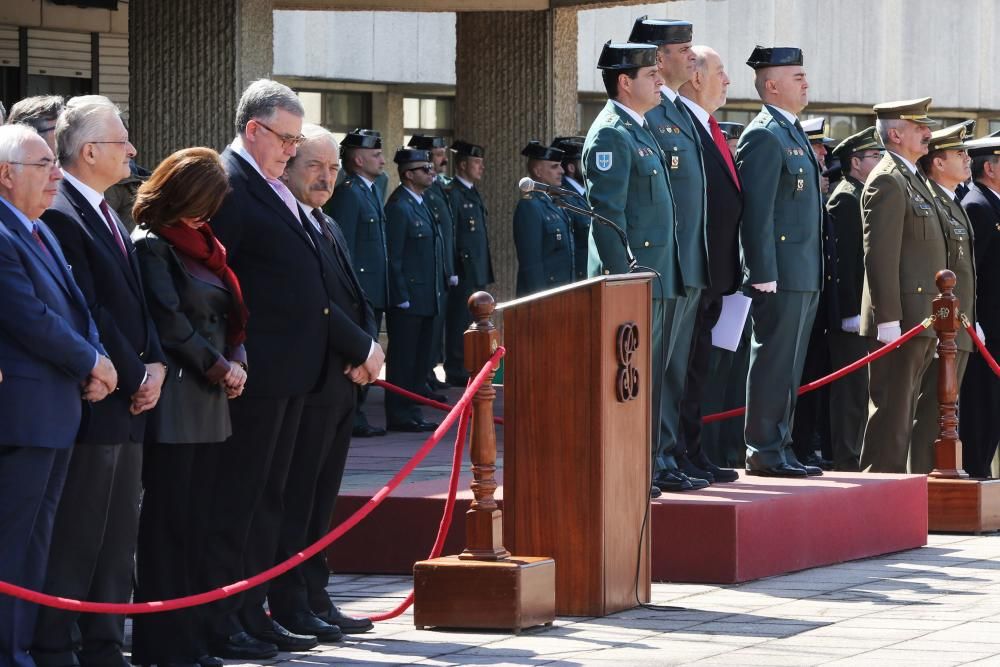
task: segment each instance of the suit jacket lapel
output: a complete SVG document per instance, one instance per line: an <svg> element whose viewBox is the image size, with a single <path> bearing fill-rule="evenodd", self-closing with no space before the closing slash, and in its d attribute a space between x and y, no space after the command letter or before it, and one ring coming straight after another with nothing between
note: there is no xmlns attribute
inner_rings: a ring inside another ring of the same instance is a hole
<svg viewBox="0 0 1000 667"><path fill-rule="evenodd" d="M714 140L701 124L697 122L697 130L701 138L703 146L703 153L709 154L711 158L718 162L722 170L737 187L740 184L733 179L734 171L730 169L728 164L716 145ZM735 167L735 157L734 159L734 169Z"/></svg>
<svg viewBox="0 0 1000 667"><path fill-rule="evenodd" d="M20 221L12 216L8 218L9 213L1 203L0 217L11 232L20 239L36 259L42 264L64 291L71 295L79 304L79 298L70 285L71 278L65 266L65 262L57 250L59 246L57 240L40 225L39 232L45 239L52 251L52 258L47 257L42 249ZM80 305L86 310L85 304Z"/></svg>
<svg viewBox="0 0 1000 667"><path fill-rule="evenodd" d="M247 185L248 192L262 203L272 209L279 217L283 221L293 229L302 242L311 248L315 253L315 248L311 242L307 232L302 225L301 218L296 218L267 181L244 159L234 151L227 149L231 157L236 160L235 164L239 165Z"/></svg>

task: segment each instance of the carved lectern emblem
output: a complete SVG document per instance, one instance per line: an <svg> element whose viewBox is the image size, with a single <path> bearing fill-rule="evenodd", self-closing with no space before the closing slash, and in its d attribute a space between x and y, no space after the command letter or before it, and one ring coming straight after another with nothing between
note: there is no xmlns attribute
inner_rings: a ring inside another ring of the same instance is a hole
<svg viewBox="0 0 1000 667"><path fill-rule="evenodd" d="M639 346L639 330L637 324L633 322L626 322L618 327L616 339L616 355L619 366L616 377L616 397L619 402L624 402L636 399L639 394L639 370L632 365L635 353Z"/></svg>
<svg viewBox="0 0 1000 667"><path fill-rule="evenodd" d="M938 309L936 314L939 319L947 319L950 315L950 309L946 307L942 307Z"/></svg>

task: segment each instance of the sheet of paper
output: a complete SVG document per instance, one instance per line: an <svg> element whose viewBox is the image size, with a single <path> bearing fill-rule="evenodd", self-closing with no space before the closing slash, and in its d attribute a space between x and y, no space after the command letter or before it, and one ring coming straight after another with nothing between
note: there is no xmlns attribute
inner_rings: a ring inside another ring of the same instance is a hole
<svg viewBox="0 0 1000 667"><path fill-rule="evenodd" d="M712 331L712 342L713 346L732 351L736 350L741 340L752 299L739 292L723 296L723 303L720 317Z"/></svg>

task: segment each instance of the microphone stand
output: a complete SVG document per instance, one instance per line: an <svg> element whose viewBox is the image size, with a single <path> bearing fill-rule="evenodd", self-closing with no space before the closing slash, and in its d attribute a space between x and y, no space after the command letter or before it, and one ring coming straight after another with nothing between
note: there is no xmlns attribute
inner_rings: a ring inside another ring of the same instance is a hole
<svg viewBox="0 0 1000 667"><path fill-rule="evenodd" d="M637 261L630 247L627 236L623 229L613 221L589 209L582 208L569 203L563 200L563 194L554 192L548 192L553 203L559 207L580 214L588 216L593 220L611 228L618 234L625 251L630 273L634 271L637 265Z"/></svg>

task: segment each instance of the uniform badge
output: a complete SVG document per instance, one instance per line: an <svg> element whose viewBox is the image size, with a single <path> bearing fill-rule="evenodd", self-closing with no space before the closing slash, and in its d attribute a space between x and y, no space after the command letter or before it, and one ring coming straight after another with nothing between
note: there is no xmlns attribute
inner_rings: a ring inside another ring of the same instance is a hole
<svg viewBox="0 0 1000 667"><path fill-rule="evenodd" d="M600 171L608 171L612 166L612 152L596 152L595 165Z"/></svg>
<svg viewBox="0 0 1000 667"><path fill-rule="evenodd" d="M799 192L803 191L805 182L804 178L800 176L801 177L797 177L796 182L796 191Z"/></svg>
<svg viewBox="0 0 1000 667"><path fill-rule="evenodd" d="M679 168L679 155L671 155L670 164L670 169L675 170Z"/></svg>
<svg viewBox="0 0 1000 667"><path fill-rule="evenodd" d="M671 130L672 130L673 133L680 133L680 129L679 126L672 126Z"/></svg>

